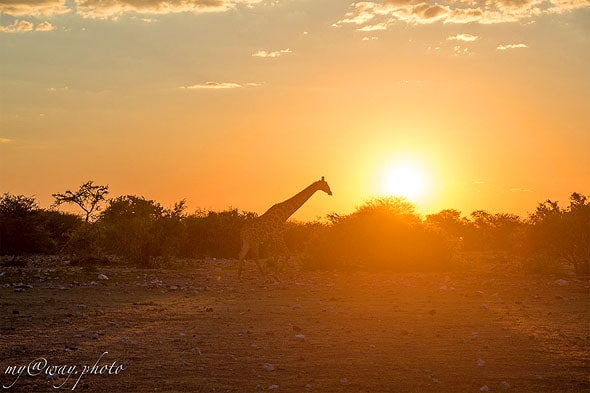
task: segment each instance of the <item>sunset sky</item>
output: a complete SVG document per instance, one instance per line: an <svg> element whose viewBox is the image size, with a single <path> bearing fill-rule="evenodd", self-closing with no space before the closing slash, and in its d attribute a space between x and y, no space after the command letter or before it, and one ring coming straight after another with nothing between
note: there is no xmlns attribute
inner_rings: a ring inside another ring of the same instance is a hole
<svg viewBox="0 0 590 393"><path fill-rule="evenodd" d="M454 207L467 215L476 209L525 215L547 198L566 203L571 192L590 193L590 0L395 0L357 2L312 0L0 0L0 193L34 195L43 208L53 203L50 194L76 188L87 180L110 186L111 196L133 194L156 200L167 207L184 198L190 210L236 208L260 213L325 175L334 195L316 194L294 218L309 220L334 212L346 214L369 198L417 186L412 198L423 215Z"/></svg>

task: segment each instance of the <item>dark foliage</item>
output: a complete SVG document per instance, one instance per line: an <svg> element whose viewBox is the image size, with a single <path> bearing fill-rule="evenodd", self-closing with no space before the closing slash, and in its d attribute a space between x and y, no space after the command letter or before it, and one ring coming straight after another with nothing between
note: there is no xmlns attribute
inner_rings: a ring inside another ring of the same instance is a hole
<svg viewBox="0 0 590 393"><path fill-rule="evenodd" d="M579 274L590 274L590 199L586 196L574 192L570 198L570 205L562 209L557 202L549 200L539 204L535 212L529 216L530 227L527 236L528 255L536 264L537 269L540 260L547 265L556 263L556 261L562 260L572 265Z"/></svg>
<svg viewBox="0 0 590 393"><path fill-rule="evenodd" d="M0 255L10 255L14 256L37 253L59 253L71 236L81 224L80 218L75 215L40 209L34 198L21 195L4 194L0 199Z"/></svg>
<svg viewBox="0 0 590 393"><path fill-rule="evenodd" d="M426 226L415 212L412 204L403 199L395 198L383 198L369 201L352 214L347 216L331 216L332 224L308 246L306 264L310 268L344 269L395 270L436 270L450 267L452 249L447 239L438 232Z"/></svg>
<svg viewBox="0 0 590 393"><path fill-rule="evenodd" d="M558 202L549 200L540 204L527 220L505 213L492 214L482 210L472 212L469 217L462 217L460 211L449 209L423 218L416 214L414 205L401 198L385 198L369 200L350 215L329 214L328 223L310 222L287 222L285 229L285 238L291 253L303 254L304 266L317 269L411 270L435 270L452 268L455 255L461 251L519 255L526 270L533 272L556 272L561 263L567 263L581 274L590 273L590 199L574 192L567 207L560 207ZM41 210L33 197L5 194L0 197L0 255L19 255L37 253L70 253L73 261L102 260L105 255L113 255L141 266L154 266L156 261L178 258L236 258L240 248L240 230L246 222L257 215L232 208L222 211L199 211L186 215L184 200L166 209L155 201L132 195L122 196L108 200L105 208L95 221L89 220L108 189L86 184L100 195L77 193L83 206L87 197L90 204L82 217L53 210ZM263 244L261 254L268 252Z"/></svg>

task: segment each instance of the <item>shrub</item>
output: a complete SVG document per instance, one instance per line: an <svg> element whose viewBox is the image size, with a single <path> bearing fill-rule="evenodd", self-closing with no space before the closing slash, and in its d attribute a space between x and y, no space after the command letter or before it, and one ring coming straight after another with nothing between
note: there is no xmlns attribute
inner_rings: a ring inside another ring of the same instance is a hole
<svg viewBox="0 0 590 393"><path fill-rule="evenodd" d="M563 260L570 264L578 274L590 274L590 202L589 198L578 193L573 193L570 198L570 203L568 207L562 209L556 201L547 200L539 205L534 213L529 216L529 228L527 232L527 253L534 258L538 258L540 254L546 262L551 259L558 261Z"/></svg>
<svg viewBox="0 0 590 393"><path fill-rule="evenodd" d="M45 232L43 231L42 222L39 206L33 197L27 197L23 195L12 195L7 193L0 197L0 255L11 255L15 256L30 253L38 253L46 250L49 239Z"/></svg>
<svg viewBox="0 0 590 393"><path fill-rule="evenodd" d="M424 224L414 210L414 206L406 200L398 198L382 198L369 201L352 214L347 216L332 216L332 224L311 243L307 253L306 264L307 268L390 270L435 270L449 268L453 252L451 244L445 236Z"/></svg>

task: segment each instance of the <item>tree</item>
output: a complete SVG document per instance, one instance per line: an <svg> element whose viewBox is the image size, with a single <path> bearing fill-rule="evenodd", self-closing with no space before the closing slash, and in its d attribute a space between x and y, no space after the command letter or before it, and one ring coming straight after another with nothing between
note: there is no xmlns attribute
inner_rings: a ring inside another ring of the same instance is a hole
<svg viewBox="0 0 590 393"><path fill-rule="evenodd" d="M333 216L332 223L310 240L307 250L305 263L309 268L365 269L380 270L433 270L449 268L453 250L446 236L426 225L415 212L414 205L402 198L377 198L367 202L350 215L344 216Z"/></svg>
<svg viewBox="0 0 590 393"><path fill-rule="evenodd" d="M111 199L108 206L101 214L97 223L101 229L103 246L106 251L123 257L132 262L145 266L149 265L151 257L161 256L166 247L166 234L161 231L161 221L165 214L165 209L157 202L137 196L128 195Z"/></svg>
<svg viewBox="0 0 590 393"><path fill-rule="evenodd" d="M461 212L454 209L446 209L439 212L439 213L427 215L426 219L426 223L443 231L455 239L459 239L464 236L465 228L467 221L466 219L461 217Z"/></svg>
<svg viewBox="0 0 590 393"><path fill-rule="evenodd" d="M38 252L42 250L42 246L46 238L41 228L41 222L39 213L40 209L37 203L33 197L27 197L23 195L13 195L6 193L0 199L0 254L16 256L31 252Z"/></svg>
<svg viewBox="0 0 590 393"><path fill-rule="evenodd" d="M528 242L530 257L539 259L542 255L547 264L552 260L569 262L575 268L576 272L581 274L590 273L590 202L587 196L577 193L571 193L569 207L561 208L557 202L549 200L539 204L535 212L529 216Z"/></svg>
<svg viewBox="0 0 590 393"><path fill-rule="evenodd" d="M108 193L108 186L94 185L92 181L88 181L81 185L78 191L74 192L67 190L63 193L51 194L56 199L52 207L57 207L65 203L73 203L79 206L85 212L85 222L88 223L92 217L94 219L94 214L100 210L100 203L105 200L105 197Z"/></svg>

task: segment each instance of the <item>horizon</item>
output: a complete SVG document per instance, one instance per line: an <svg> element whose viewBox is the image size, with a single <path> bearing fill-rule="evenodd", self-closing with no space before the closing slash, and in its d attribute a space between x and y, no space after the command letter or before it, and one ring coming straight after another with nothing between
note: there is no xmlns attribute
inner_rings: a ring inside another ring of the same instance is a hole
<svg viewBox="0 0 590 393"><path fill-rule="evenodd" d="M35 196L42 208L53 203L51 194L75 189L88 180L110 187L110 195L138 195L169 207L184 198L190 211L200 209L220 211L234 206L260 214L324 176L332 189L334 196L314 195L292 218L308 222L332 213L348 214L371 198L397 194L408 197L422 216L453 208L466 216L476 210L510 213L525 217L547 198L566 206L572 193L590 194L590 115L586 107L590 99L589 2L580 0L535 2L394 1L340 2L234 0L136 3L120 0L106 2L0 1L0 194Z"/></svg>
<svg viewBox="0 0 590 393"><path fill-rule="evenodd" d="M322 215L306 218L301 218L299 212L304 208L301 208L287 220L297 222L319 222L327 220L329 214L349 215L357 211L364 205L372 201L386 198L401 199L410 203L414 208L414 214L423 219L430 215L439 213L445 210L455 210L460 212L461 217L470 218L471 214L477 211L484 211L490 214L512 214L518 216L521 220L526 220L530 214L534 213L537 206L549 200L556 202L562 208L569 206L570 198L573 193L577 193L590 198L590 195L573 191L568 194L567 199L559 200L548 198L539 201L532 207L523 213L511 211L492 210L481 207L468 211L464 211L452 206L448 206L435 211L423 211L417 203L402 195L378 195L370 196L351 207L348 211L343 212L335 211L329 211ZM147 196L133 193L129 194L118 194L112 193L109 187L109 191L99 210L97 212L99 215L108 205L108 201L120 197L133 196L143 198L149 201L153 201L166 209L172 209L176 203L184 201L185 205L184 213L188 215L196 214L200 212L221 212L235 209L240 212L262 214L272 206L270 205L261 211L254 211L243 209L236 205L231 204L227 206L218 208L199 206L194 207L186 203L186 199L180 198L169 204L165 204L158 200ZM5 194L16 195L22 195L26 197L33 198L37 203L40 209L47 210L55 210L80 216L84 215L78 206L73 203L65 203L56 207L52 205L56 198L51 197L52 202L42 203L40 198L34 194L30 195L1 192L0 196ZM72 187L67 189L75 193L79 187ZM274 203L278 203L282 202L288 198L285 199ZM98 184L93 182L95 186L105 184ZM59 193L64 192L67 190L60 190ZM304 206L309 203L309 200L303 205Z"/></svg>

